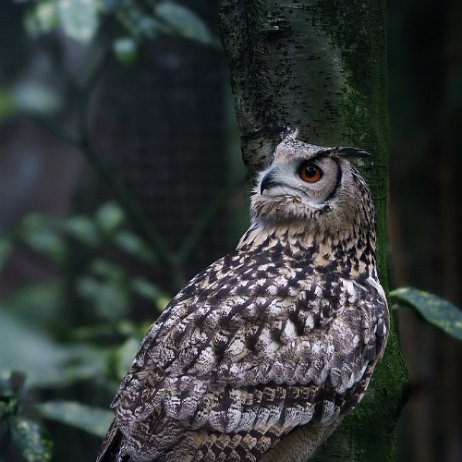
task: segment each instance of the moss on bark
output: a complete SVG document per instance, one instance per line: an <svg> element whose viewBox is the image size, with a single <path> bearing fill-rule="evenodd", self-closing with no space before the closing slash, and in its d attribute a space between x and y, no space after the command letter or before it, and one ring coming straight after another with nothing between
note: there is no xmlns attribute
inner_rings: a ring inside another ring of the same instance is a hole
<svg viewBox="0 0 462 462"><path fill-rule="evenodd" d="M386 66L385 0L221 0L220 13L220 33L229 62L238 123L241 131L243 159L252 174L269 163L274 149L279 139L277 127L297 127L300 131L299 138L307 142L326 146L351 145L368 150L373 157L358 166L370 186L376 204L379 272L382 283L386 288L386 215L389 131L388 126ZM366 397L356 411L345 419L338 431L333 435L324 449L316 457L317 461L389 461L395 458L395 445L394 431L403 399L406 375L397 340L396 330L392 329L385 357L378 366Z"/></svg>

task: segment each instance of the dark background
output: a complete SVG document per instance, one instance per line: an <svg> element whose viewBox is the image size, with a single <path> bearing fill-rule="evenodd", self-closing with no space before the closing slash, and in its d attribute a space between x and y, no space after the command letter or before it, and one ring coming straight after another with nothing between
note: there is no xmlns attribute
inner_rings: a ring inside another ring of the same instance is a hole
<svg viewBox="0 0 462 462"><path fill-rule="evenodd" d="M235 123L226 62L219 48L166 34L140 44L135 65L126 67L110 56L90 95L85 120L92 146L124 183L169 250L178 250L199 219L205 224L187 259L168 272L162 264L150 264L121 252L110 238L95 250L64 234L65 257L42 241L36 246L37 237L24 239L19 231L32 212L46 215L44 227L61 237L63 230L53 222L77 216L94 217L101 205L113 199L111 191L76 148L45 127L42 120L5 109L6 89L20 89L29 97L36 81L55 92L63 102L53 116L64 126L75 126L80 98L72 79L83 75L98 56L98 51L77 43L58 30L33 39L25 34L23 24L28 5L3 0L0 10L0 124L0 227L3 239L15 246L0 275L0 307L19 327L12 335L10 350L0 337L0 372L9 368L21 369L21 358L29 355L22 326L67 348L79 342L91 344L109 362L120 353L116 344L138 337L122 330L123 319L132 319L136 325L159 314L148 298L130 293L119 295L131 308L116 303L117 270L122 267L124 281L141 275L161 293L153 296L155 300L174 294L185 280L232 248L247 225L247 200L241 184L246 175L240 161L239 136ZM460 151L462 138L462 4L456 0L415 0L405 2L390 0L388 8L389 50L389 90L391 137L389 233L392 287L411 286L431 291L462 307L461 283L461 211ZM410 374L410 396L399 426L399 460L413 462L462 461L461 345L408 310L399 312L401 345ZM41 361L37 361L37 382L28 370L22 412L40 421L32 406L37 402L60 399L76 401L107 409L119 374L96 368L96 376L60 383L40 383ZM44 420L55 442L55 460L92 460L100 439L60 423ZM216 2L189 2L185 4L216 31ZM0 441L0 462L22 460L3 431ZM94 325L111 326L111 332L96 340L82 334L82 328ZM113 263L107 270L95 270L95 260ZM14 344L24 356L14 357ZM54 292L55 282L67 290ZM97 288L91 292L90 272ZM37 357L48 354L37 346ZM109 298L99 300L106 288ZM217 196L224 199L214 207ZM32 96L43 93L41 87Z"/></svg>

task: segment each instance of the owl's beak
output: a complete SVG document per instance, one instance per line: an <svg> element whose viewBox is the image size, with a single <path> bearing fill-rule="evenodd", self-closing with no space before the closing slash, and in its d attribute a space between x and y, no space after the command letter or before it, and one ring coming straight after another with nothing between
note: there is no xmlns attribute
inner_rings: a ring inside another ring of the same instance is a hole
<svg viewBox="0 0 462 462"><path fill-rule="evenodd" d="M267 190L272 188L273 187L282 185L283 184L275 180L274 176L274 172L270 170L263 178L260 185L260 194L263 194L264 190Z"/></svg>

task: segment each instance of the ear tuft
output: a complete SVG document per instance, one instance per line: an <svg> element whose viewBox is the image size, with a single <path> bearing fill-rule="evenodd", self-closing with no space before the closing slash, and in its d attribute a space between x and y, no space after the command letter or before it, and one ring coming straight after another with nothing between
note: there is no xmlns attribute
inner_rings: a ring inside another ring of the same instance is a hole
<svg viewBox="0 0 462 462"><path fill-rule="evenodd" d="M299 132L298 128L287 127L275 126L268 126L265 131L267 136L274 139L279 138L280 142L288 138L295 140L298 136Z"/></svg>
<svg viewBox="0 0 462 462"><path fill-rule="evenodd" d="M363 150L357 148L349 147L339 147L334 150L334 153L341 157L348 158L366 158L371 156L371 154Z"/></svg>
<svg viewBox="0 0 462 462"><path fill-rule="evenodd" d="M296 140L298 137L299 133L299 129L297 128L286 127L284 131L280 133L281 139L282 140L283 140L287 138L294 140Z"/></svg>

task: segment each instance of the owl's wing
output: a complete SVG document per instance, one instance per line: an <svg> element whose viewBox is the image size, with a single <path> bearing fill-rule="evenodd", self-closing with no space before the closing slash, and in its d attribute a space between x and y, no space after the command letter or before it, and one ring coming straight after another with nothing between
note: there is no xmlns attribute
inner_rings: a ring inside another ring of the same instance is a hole
<svg viewBox="0 0 462 462"><path fill-rule="evenodd" d="M213 455L225 451L229 460L250 460L264 453L295 427L306 424L329 425L340 415L356 405L364 392L378 355L383 348L387 325L385 303L379 294L370 287L339 280L336 295L326 298L317 292L319 276L312 274L308 282L299 281L290 288L290 281L279 288L276 276L273 284L261 283L253 277L221 278L209 270L192 281L172 302L147 335L131 369L125 378L113 403L117 411L116 427L125 436L121 454L144 454L145 460L183 460L177 454L197 454L197 459L192 458L184 460L215 460Z"/></svg>

